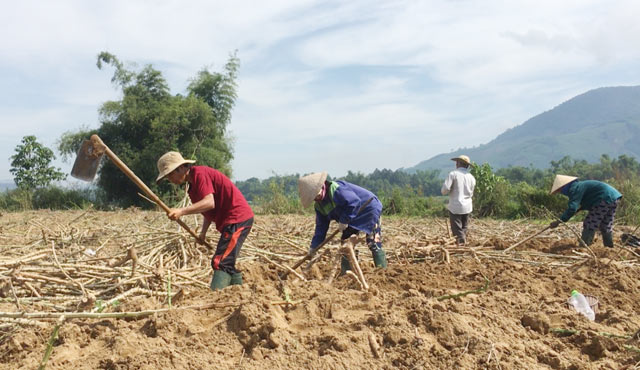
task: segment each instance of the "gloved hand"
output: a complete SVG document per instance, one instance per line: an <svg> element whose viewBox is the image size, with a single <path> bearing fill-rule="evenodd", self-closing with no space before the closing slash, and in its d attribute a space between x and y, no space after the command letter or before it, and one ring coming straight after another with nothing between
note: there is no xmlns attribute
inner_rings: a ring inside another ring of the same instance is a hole
<svg viewBox="0 0 640 370"><path fill-rule="evenodd" d="M561 221L558 220L551 222L549 226L552 230L553 229L559 226L560 222Z"/></svg>
<svg viewBox="0 0 640 370"><path fill-rule="evenodd" d="M348 226L348 224L343 223L339 223L338 229L340 230L338 231L344 231Z"/></svg>

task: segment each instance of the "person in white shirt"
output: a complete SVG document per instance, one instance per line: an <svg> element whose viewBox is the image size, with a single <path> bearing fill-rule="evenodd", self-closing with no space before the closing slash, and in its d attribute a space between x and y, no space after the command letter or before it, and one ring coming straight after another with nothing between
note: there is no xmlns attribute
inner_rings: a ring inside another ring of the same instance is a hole
<svg viewBox="0 0 640 370"><path fill-rule="evenodd" d="M468 171L471 164L469 157L465 155L461 155L450 160L456 161L456 169L450 172L445 180L441 189L441 193L445 195L449 194L449 200L448 207L450 218L451 229L453 234L456 238L459 245L464 245L466 242L469 219L469 216L472 211L472 199L476 181L472 174Z"/></svg>

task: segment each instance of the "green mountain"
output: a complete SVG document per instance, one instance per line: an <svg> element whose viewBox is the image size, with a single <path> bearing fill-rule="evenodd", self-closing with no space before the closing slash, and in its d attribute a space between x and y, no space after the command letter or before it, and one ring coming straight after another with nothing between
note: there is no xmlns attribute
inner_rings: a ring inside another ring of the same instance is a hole
<svg viewBox="0 0 640 370"><path fill-rule="evenodd" d="M548 168L551 160L558 160L565 156L595 162L604 154L614 157L624 154L640 159L640 85L629 87L607 87L592 90L571 99L546 112L540 114L513 128L506 131L490 142L473 148L467 148L449 153L437 155L405 170L412 173L417 170L440 169L445 173L454 167L449 159L460 154L466 154L476 163L488 163L495 168L532 165L537 168Z"/></svg>

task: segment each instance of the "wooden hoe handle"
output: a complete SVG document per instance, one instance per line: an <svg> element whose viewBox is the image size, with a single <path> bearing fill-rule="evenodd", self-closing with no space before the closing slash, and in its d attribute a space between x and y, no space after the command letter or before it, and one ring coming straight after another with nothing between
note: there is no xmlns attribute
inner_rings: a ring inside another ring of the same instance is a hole
<svg viewBox="0 0 640 370"><path fill-rule="evenodd" d="M150 198L168 214L170 212L170 208L132 171L128 167L125 163L120 160L117 155L110 150L99 137L100 136L93 134L90 139L93 144L95 149L102 149L104 152L124 174L128 177ZM212 250L214 248L204 240L201 240L199 236L185 223L180 219L174 220L193 236L197 240Z"/></svg>
<svg viewBox="0 0 640 370"><path fill-rule="evenodd" d="M333 233L326 237L324 241L315 248L313 252L307 253L304 257L294 264L291 269L294 270L300 266L306 261L308 260L322 247L337 235L340 230L338 229L333 232ZM356 216L360 214L372 201L374 198L372 197L362 204L356 213ZM283 279L288 275L290 271L286 270L281 277Z"/></svg>
<svg viewBox="0 0 640 370"><path fill-rule="evenodd" d="M291 269L294 270L296 269L313 256L317 250L318 250L336 236L337 234L340 230L338 230L340 229L336 230L326 238L325 239L319 246L315 248L313 253L308 253L301 259L292 266ZM290 270L286 270L281 277L282 278L286 277L289 274Z"/></svg>
<svg viewBox="0 0 640 370"><path fill-rule="evenodd" d="M503 250L503 253L506 253L525 242L535 237L544 232L550 228L550 226L548 226L536 233L516 243L507 248L508 249Z"/></svg>

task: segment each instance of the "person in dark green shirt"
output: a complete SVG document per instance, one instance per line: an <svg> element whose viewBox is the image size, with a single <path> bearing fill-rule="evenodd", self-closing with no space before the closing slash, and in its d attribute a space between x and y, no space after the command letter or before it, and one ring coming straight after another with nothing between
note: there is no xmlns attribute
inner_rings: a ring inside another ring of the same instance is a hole
<svg viewBox="0 0 640 370"><path fill-rule="evenodd" d="M576 177L561 175L557 175L552 186L551 194L560 192L569 198L568 207L560 217L560 220L552 221L549 228L554 228L558 226L560 222L567 222L574 214L580 210L587 210L588 213L583 223L582 240L588 245L592 244L596 231L600 229L603 239L603 244L608 247L613 247L613 224L618 203L622 196L620 192L611 186L603 182L594 180L580 180Z"/></svg>

